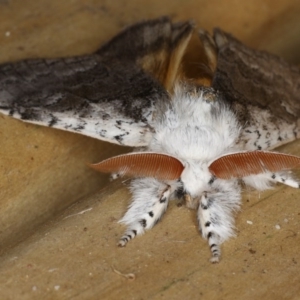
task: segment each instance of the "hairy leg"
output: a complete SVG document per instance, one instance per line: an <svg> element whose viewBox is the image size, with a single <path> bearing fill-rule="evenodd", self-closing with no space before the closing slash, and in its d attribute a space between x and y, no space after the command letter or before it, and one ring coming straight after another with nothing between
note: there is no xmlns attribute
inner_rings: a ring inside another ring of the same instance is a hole
<svg viewBox="0 0 300 300"><path fill-rule="evenodd" d="M298 179L294 179L291 175L290 173L286 172L276 172L278 173L273 173L271 176L272 180L282 183L295 188L300 188L300 182Z"/></svg>
<svg viewBox="0 0 300 300"><path fill-rule="evenodd" d="M146 230L152 228L160 219L165 211L166 211L171 193L176 189L176 188L159 181L153 178L144 178L133 180L131 188L133 196L131 205L123 218L119 222L127 225L128 226L126 231L119 241L118 246L123 247L127 244L129 240L133 239L135 236L143 234Z"/></svg>
<svg viewBox="0 0 300 300"><path fill-rule="evenodd" d="M199 228L202 233L203 238L207 239L212 253L211 262L214 263L218 263L221 255L220 244L234 235L234 223L233 212L239 209L240 203L240 189L236 181L229 182L217 183L217 188L213 191L204 193L201 197L198 208L198 216Z"/></svg>
<svg viewBox="0 0 300 300"><path fill-rule="evenodd" d="M272 184L277 182L282 183L295 188L300 188L300 183L299 179L297 179L293 178L291 173L287 171L283 171L281 172L267 172L255 175L247 176L249 177L244 177L243 180L246 184L251 186L258 190L265 190L271 188Z"/></svg>

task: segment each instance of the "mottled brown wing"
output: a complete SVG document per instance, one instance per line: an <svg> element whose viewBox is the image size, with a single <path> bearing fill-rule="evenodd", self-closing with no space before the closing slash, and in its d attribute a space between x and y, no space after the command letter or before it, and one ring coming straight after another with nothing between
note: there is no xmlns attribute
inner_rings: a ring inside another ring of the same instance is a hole
<svg viewBox="0 0 300 300"><path fill-rule="evenodd" d="M277 172L283 170L287 170L300 167L300 157L295 156L281 153L262 151L251 151L249 152L242 152L225 155L215 160L209 167L211 173L218 178L223 179L240 178L269 171L270 172Z"/></svg>
<svg viewBox="0 0 300 300"><path fill-rule="evenodd" d="M263 108L268 108L272 113L276 117L290 122L299 119L300 113L300 70L298 66L290 64L283 59L277 56L267 52L252 49L243 44L229 34L219 29L215 29L214 36L218 51L217 67L214 77L213 87L221 90L229 101L237 101L245 105L251 104Z"/></svg>
<svg viewBox="0 0 300 300"><path fill-rule="evenodd" d="M269 150L294 140L300 137L300 70L298 66L290 64L283 59L267 52L252 49L239 41L229 34L219 29L215 29L214 34L214 38L217 56L217 63L213 78L213 88L222 92L226 100L236 113L242 127L239 143L240 148L246 150ZM213 47L207 47L212 55L214 51Z"/></svg>
<svg viewBox="0 0 300 300"><path fill-rule="evenodd" d="M153 177L162 180L175 180L179 178L184 168L183 164L177 159L171 156L163 154L157 153L152 153L143 152L139 153L131 153L110 158L99 163L90 165L92 168L98 171L106 173L117 173L122 176L141 177Z"/></svg>
<svg viewBox="0 0 300 300"><path fill-rule="evenodd" d="M20 62L0 65L0 112L25 121L76 132L114 143L130 146L143 146L147 145L153 133L151 125L157 102L169 101L169 95L165 88L172 86L177 74L181 60L193 29L189 22L173 24L167 17L138 23L124 30L93 54L70 58L25 60Z"/></svg>

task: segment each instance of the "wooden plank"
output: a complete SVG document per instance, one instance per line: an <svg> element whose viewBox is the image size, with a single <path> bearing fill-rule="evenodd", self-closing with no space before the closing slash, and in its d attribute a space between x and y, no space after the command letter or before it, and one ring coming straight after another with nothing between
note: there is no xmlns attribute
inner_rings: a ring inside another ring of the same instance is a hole
<svg viewBox="0 0 300 300"><path fill-rule="evenodd" d="M199 298L212 299L297 299L299 293L299 223L300 218L299 191L282 185L266 193L244 192L243 210L237 217L238 238L224 244L221 264L212 265L208 262L210 254L206 242L201 239L197 230L195 212L172 204L162 222L144 236L136 239L123 249L117 248L116 243L124 229L116 223L125 211L130 199L127 190L117 182L96 193L108 181L87 168L85 163L99 160L124 150L86 137L23 123L0 116L0 238L2 255L0 266L1 299L165 299ZM176 20L194 19L197 25L210 30L215 26L220 26L250 45L277 53L294 62L299 62L299 18L300 6L297 0L237 2L233 0L222 2L196 0L178 1L124 1L110 2L94 0L65 2L55 0L17 1L0 1L0 61L4 62L33 57L53 57L77 55L94 51L102 43L111 37L123 27L139 20L169 14ZM296 142L283 148L286 153L300 154L300 143ZM112 267L123 273L135 273L136 279L131 281L113 272ZM80 202L71 207L66 208L80 198Z"/></svg>

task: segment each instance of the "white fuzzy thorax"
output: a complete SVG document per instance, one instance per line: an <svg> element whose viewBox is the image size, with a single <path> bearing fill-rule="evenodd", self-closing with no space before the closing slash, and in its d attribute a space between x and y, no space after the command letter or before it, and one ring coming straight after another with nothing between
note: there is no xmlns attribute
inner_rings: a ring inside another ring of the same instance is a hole
<svg viewBox="0 0 300 300"><path fill-rule="evenodd" d="M236 141L239 135L239 127L235 115L223 102L213 101L207 101L203 97L203 92L195 93L187 93L182 87L177 86L168 110L164 114L163 118L154 124L155 134L149 146L149 150L171 154L183 160L189 161L208 162L213 159L234 147Z"/></svg>

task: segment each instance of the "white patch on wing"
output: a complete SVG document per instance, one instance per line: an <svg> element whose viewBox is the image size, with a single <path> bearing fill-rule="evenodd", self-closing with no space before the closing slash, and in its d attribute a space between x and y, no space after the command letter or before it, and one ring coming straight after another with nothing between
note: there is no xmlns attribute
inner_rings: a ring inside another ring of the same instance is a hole
<svg viewBox="0 0 300 300"><path fill-rule="evenodd" d="M288 123L283 120L280 122L277 120L276 124L268 111L255 107L249 106L250 119L254 120L251 124L247 124L244 128L242 132L241 136L239 140L239 144L243 149L248 150L268 150L273 149L281 145L285 144L294 140L300 136L300 124L294 123Z"/></svg>
<svg viewBox="0 0 300 300"><path fill-rule="evenodd" d="M93 112L84 117L79 117L78 114L73 111L59 112L51 112L40 109L36 109L38 120L21 120L23 121L44 126L48 126L59 129L75 132L112 143L137 147L148 145L153 133L151 129L146 122L137 121L127 118L121 117L115 113L107 113L101 109L98 108L93 110ZM12 116L17 119L21 119L21 116L16 110ZM6 115L9 115L9 110L0 109L0 112ZM109 117L102 117L105 115Z"/></svg>

